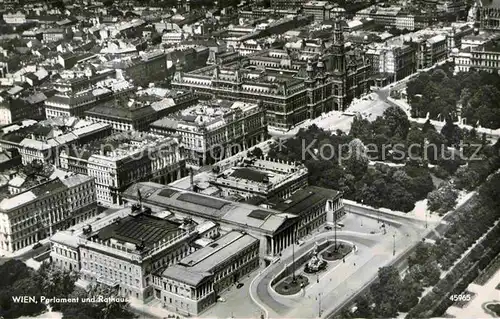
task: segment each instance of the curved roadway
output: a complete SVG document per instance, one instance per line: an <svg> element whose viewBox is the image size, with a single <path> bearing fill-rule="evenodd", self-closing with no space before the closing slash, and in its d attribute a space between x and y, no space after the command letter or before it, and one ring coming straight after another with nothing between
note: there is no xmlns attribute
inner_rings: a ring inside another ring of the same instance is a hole
<svg viewBox="0 0 500 319"><path fill-rule="evenodd" d="M293 298L274 297L275 292L270 291L270 282L283 269L285 265L291 263L292 257L289 250L285 251L281 260L263 270L255 279L250 288L251 296L261 308L265 308L269 318L285 317L292 318L317 318L320 310L318 296L321 301L321 315L325 316L333 312L361 290L377 276L378 269L389 264L402 255L406 255L427 232L422 221L409 219L402 216L395 216L388 213L380 212L380 218L386 221L387 228L387 234L370 234L345 231L337 231L337 239L352 242L358 246L358 252L350 255L346 259L346 263L333 264L333 268L320 276L320 283L312 282L306 287L304 296ZM314 248L315 241L333 237L333 233L320 233L320 234L310 239L302 246L296 249L296 255L300 255ZM357 207L351 212L378 218L373 215L376 210ZM394 257L393 248L397 249Z"/></svg>

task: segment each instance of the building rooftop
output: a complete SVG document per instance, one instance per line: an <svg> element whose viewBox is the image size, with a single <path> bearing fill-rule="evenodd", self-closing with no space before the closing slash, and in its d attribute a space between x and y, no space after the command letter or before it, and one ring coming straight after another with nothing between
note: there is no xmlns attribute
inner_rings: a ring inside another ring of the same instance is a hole
<svg viewBox="0 0 500 319"><path fill-rule="evenodd" d="M254 158L246 158L235 166L224 171L216 175L215 173L209 178L209 182L219 187L226 188L224 187L246 190L253 193L258 192L264 195L271 190L279 187L284 184L307 175L307 168L300 164L296 163L286 162L274 159Z"/></svg>
<svg viewBox="0 0 500 319"><path fill-rule="evenodd" d="M493 41L489 41L483 45L483 51L490 52L496 52L496 53L500 52L500 40L491 40Z"/></svg>
<svg viewBox="0 0 500 319"><path fill-rule="evenodd" d="M257 243L258 239L246 234L235 231L232 231L219 239L211 243L205 247L198 250L181 260L177 266L169 267L163 271L162 276L186 283L195 287L211 275L216 267L224 263L238 252L243 250L248 247Z"/></svg>
<svg viewBox="0 0 500 319"><path fill-rule="evenodd" d="M79 237L75 235L70 231L58 231L50 238L51 242L53 242L69 246L73 248L77 248L79 245Z"/></svg>
<svg viewBox="0 0 500 319"><path fill-rule="evenodd" d="M312 186L307 187L299 190L292 194L289 198L285 199L278 197L278 196L271 199L266 203L272 208L279 211L296 215L300 215L306 212L312 207L317 204L322 202L326 199L324 198L331 199L337 198L340 194L338 191Z"/></svg>
<svg viewBox="0 0 500 319"><path fill-rule="evenodd" d="M200 102L196 105L187 108L175 114L163 118L152 123L151 126L156 127L166 128L174 130L183 130L198 131L203 129L214 130L232 121L242 114L244 114L258 108L258 104L254 103L247 103L239 101L216 100Z"/></svg>
<svg viewBox="0 0 500 319"><path fill-rule="evenodd" d="M73 187L92 178L83 175L75 174L62 178L58 177L37 185L30 189L21 193L15 195L8 198L4 198L0 203L0 211L9 213L8 212L25 205L42 197L50 194L57 193L71 187Z"/></svg>
<svg viewBox="0 0 500 319"><path fill-rule="evenodd" d="M160 136L145 132L133 131L125 131L127 132L116 133L101 140L86 144L82 147L77 147L77 146L70 148L70 156L77 156L85 158L89 158L91 157L97 161L101 160L112 161L117 161L125 159L133 155L137 156L146 154L146 152L154 147L161 147L161 150L165 151L173 149L178 145L178 139L171 137Z"/></svg>
<svg viewBox="0 0 500 319"><path fill-rule="evenodd" d="M180 223L178 223L149 215L141 213L137 215L131 215L117 221L99 230L99 232L93 236L103 242L107 242L113 240L121 244L128 243L136 245L144 244L145 249L153 248L157 243L175 237L179 231Z"/></svg>
<svg viewBox="0 0 500 319"><path fill-rule="evenodd" d="M262 208L244 203L235 202L200 194L185 190L159 184L150 182L142 182L130 186L123 194L124 197L131 200L138 200L137 195L137 190L140 189L144 203L167 209L173 212L177 211L191 215L208 219L217 222L223 222L232 224L238 227L252 228L258 231L270 234L277 232L286 224L289 217L275 210ZM256 217L252 212L259 210L269 212L265 218Z"/></svg>
<svg viewBox="0 0 500 319"><path fill-rule="evenodd" d="M102 105L98 105L87 111L84 113L88 116L91 116L110 119L119 120L123 120L131 122L137 121L142 119L146 117L154 116L156 112L151 105L134 106L130 107L126 106Z"/></svg>

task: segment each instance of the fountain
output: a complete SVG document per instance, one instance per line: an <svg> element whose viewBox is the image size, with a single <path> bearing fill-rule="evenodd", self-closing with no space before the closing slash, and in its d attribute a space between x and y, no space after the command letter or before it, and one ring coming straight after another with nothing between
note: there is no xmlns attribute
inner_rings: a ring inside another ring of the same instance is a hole
<svg viewBox="0 0 500 319"><path fill-rule="evenodd" d="M311 258L307 263L305 266L304 271L307 273L315 273L322 270L326 268L327 262L323 260L318 257L318 249L317 244L316 244L314 249L311 254Z"/></svg>

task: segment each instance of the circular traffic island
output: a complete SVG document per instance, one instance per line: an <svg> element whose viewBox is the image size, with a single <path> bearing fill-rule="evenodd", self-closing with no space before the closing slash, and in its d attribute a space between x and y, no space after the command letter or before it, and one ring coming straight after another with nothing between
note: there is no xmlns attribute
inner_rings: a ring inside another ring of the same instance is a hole
<svg viewBox="0 0 500 319"><path fill-rule="evenodd" d="M500 317L500 303L489 303L485 305L486 311L487 312L497 317Z"/></svg>
<svg viewBox="0 0 500 319"><path fill-rule="evenodd" d="M277 284L274 288L277 293L283 295L293 295L301 291L302 288L306 286L309 282L308 278L302 275L296 275L294 280L293 276L289 276L284 279Z"/></svg>
<svg viewBox="0 0 500 319"><path fill-rule="evenodd" d="M321 257L325 260L329 261L333 261L337 260L342 259L353 250L353 246L347 243L343 242L342 243L338 243L330 246L321 253Z"/></svg>

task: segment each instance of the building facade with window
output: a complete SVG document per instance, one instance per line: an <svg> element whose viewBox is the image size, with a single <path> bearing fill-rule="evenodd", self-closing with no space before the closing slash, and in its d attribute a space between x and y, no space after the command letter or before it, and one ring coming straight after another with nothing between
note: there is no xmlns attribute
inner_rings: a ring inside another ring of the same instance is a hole
<svg viewBox="0 0 500 319"><path fill-rule="evenodd" d="M209 66L190 72L177 71L172 81L172 87L193 90L203 97L229 99L243 101L261 101L263 107L266 111L266 118L269 128L279 131L287 131L305 120L317 118L322 114L334 110L343 110L353 98L368 92L368 84L371 68L369 62L359 50L354 50L344 46L343 23L340 19L335 19L329 46L323 45L319 53L309 52L299 53L288 50L269 49L234 62Z"/></svg>
<svg viewBox="0 0 500 319"><path fill-rule="evenodd" d="M236 231L232 231L205 247L185 257L177 264L164 270L153 277L153 283L155 291L155 297L161 300L165 308L187 315L198 315L217 301L217 296L223 291L230 287L247 274L259 267L259 240L247 234Z"/></svg>
<svg viewBox="0 0 500 319"><path fill-rule="evenodd" d="M270 158L246 158L235 166L221 172L214 174L209 180L210 184L215 185L221 192L221 197L235 197L250 198L256 196L267 198L278 196L282 198L288 198L296 191L308 185L308 170L304 165L297 163L292 163Z"/></svg>
<svg viewBox="0 0 500 319"><path fill-rule="evenodd" d="M0 234L0 248L6 251L13 252L33 244L52 235L59 230L64 230L77 223L85 221L97 214L97 205L94 178L77 174L61 179L54 179L8 198L3 199L0 203Z"/></svg>
<svg viewBox="0 0 500 319"><path fill-rule="evenodd" d="M480 28L489 31L496 31L496 32L500 31L500 0L478 0L479 6Z"/></svg>
<svg viewBox="0 0 500 319"><path fill-rule="evenodd" d="M167 135L175 134L181 136L181 140L185 153L187 164L197 167L215 163L222 159L235 154L240 151L245 150L267 139L267 134L265 118L265 110L257 103L250 103L221 100L213 100L203 102L181 111L177 114L156 121L151 124L151 132L158 134Z"/></svg>
<svg viewBox="0 0 500 319"><path fill-rule="evenodd" d="M63 150L60 154L60 161L62 169L87 175L95 178L97 200L101 203L122 205L121 193L135 182L152 180L162 183L169 183L186 175L185 161L181 155L178 139L139 132L125 132L113 135L97 144L76 149Z"/></svg>
<svg viewBox="0 0 500 319"><path fill-rule="evenodd" d="M173 265L191 253L193 249L188 245L195 237L197 233L195 228L182 222L168 220L150 215L138 209L124 218L118 218L99 229L92 229L92 225L88 227L80 234L72 234L68 232L55 234L51 239L53 246L51 256L56 265L68 269L66 265L67 259L76 257L78 262L72 261L72 268L79 270L80 276L84 284L92 284L99 283L115 288L120 296L137 299L143 301L153 299L152 275L159 270Z"/></svg>

